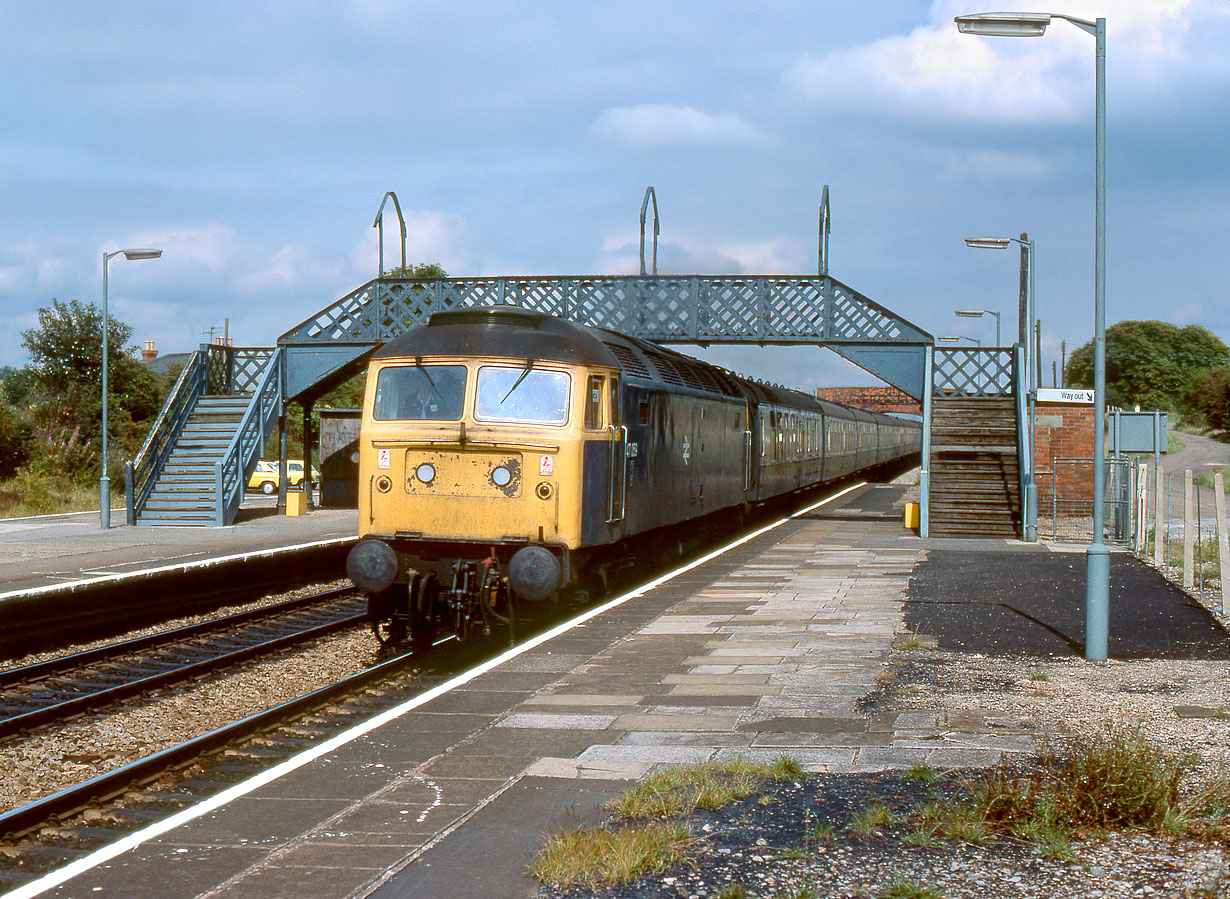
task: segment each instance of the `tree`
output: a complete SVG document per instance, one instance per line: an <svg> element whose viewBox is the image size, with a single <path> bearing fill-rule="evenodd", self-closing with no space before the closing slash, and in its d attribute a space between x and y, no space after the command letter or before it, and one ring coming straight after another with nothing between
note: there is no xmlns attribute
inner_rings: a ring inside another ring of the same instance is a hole
<svg viewBox="0 0 1230 899"><path fill-rule="evenodd" d="M446 278L448 273L437 263L424 263L415 265L397 266L387 271L383 277L394 279L419 280L430 280Z"/></svg>
<svg viewBox="0 0 1230 899"><path fill-rule="evenodd" d="M1128 408L1138 404L1144 409L1192 411L1186 400L1193 380L1207 369L1230 364L1230 348L1205 327L1194 325L1182 328L1162 321L1123 321L1108 327L1106 333L1106 390L1108 403ZM1066 383L1073 387L1093 387L1093 341L1073 352L1065 371Z"/></svg>
<svg viewBox="0 0 1230 899"><path fill-rule="evenodd" d="M1230 431L1230 365L1206 370L1193 380L1185 397L1186 404L1202 418L1206 427L1217 430Z"/></svg>
<svg viewBox="0 0 1230 899"><path fill-rule="evenodd" d="M98 306L74 300L66 303L53 299L50 307L39 309L39 327L23 332L23 344L31 355L23 406L29 408L35 439L45 447L39 463L84 481L98 476L98 456L91 448L98 445L101 427L101 378L102 314ZM108 409L110 441L122 451L114 456L116 468L109 476L122 479L123 455L136 452L145 433L144 423L159 412L164 391L157 377L133 355L136 347L124 347L133 330L130 326L109 316L107 332L108 360Z"/></svg>

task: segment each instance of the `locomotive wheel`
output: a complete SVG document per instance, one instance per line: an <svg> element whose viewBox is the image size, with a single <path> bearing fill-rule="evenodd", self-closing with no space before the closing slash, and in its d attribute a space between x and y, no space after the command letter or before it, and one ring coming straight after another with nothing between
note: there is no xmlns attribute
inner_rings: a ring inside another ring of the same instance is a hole
<svg viewBox="0 0 1230 899"><path fill-rule="evenodd" d="M382 649L392 647L405 641L407 636L407 618L404 602L406 594L404 585L394 584L388 588L368 596L368 615L372 632L380 643Z"/></svg>
<svg viewBox="0 0 1230 899"><path fill-rule="evenodd" d="M411 580L409 599L411 644L417 649L424 649L430 646L436 635L435 609L438 600L439 588L438 578L433 571L423 575L417 575Z"/></svg>

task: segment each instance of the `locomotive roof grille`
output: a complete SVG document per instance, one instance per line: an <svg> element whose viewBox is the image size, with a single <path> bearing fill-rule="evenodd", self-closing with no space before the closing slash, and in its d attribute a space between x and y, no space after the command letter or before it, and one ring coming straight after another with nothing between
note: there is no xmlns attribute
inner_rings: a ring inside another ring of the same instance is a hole
<svg viewBox="0 0 1230 899"><path fill-rule="evenodd" d="M620 344L607 341L603 341L605 346L611 351L627 374L635 377L648 378L652 377L649 370L639 356L630 347Z"/></svg>

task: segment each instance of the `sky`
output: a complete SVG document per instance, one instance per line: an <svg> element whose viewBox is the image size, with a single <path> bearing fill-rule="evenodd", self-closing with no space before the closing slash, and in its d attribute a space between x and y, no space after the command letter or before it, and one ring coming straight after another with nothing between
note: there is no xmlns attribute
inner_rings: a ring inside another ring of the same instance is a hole
<svg viewBox="0 0 1230 899"><path fill-rule="evenodd" d="M568 3L516 0L336 0L332 2L0 2L0 366L27 364L21 337L53 299L102 303L102 253L130 247L161 247L158 260L109 262L109 312L163 353L187 351L226 329L237 346L263 346L378 274L379 244L373 221L386 191L395 191L408 223L408 261L439 263L453 276L637 274L640 202L653 184L660 212L660 274L815 274L820 191L831 190L830 275L934 335L996 340L993 318L955 318L959 307L1001 311L1005 343L1016 335L1019 252L969 249L963 237L1028 233L1035 242L1037 315L1042 320L1044 385L1051 385L1051 362L1093 337L1094 175L1094 39L1060 19L1039 39L997 39L958 34L953 16L988 9L1053 9L1009 0L939 0ZM1230 55L1229 0L1064 0L1060 13L1107 20L1107 322L1147 318L1205 326L1230 344ZM802 388L876 382L825 348L720 347L703 355L746 374ZM399 261L398 230L390 213L383 246L386 267Z"/></svg>

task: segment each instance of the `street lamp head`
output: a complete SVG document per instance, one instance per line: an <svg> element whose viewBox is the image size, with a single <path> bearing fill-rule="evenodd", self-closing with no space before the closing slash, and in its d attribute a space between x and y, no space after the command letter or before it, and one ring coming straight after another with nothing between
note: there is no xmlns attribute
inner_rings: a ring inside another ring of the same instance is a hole
<svg viewBox="0 0 1230 899"><path fill-rule="evenodd" d="M140 248L126 249L121 251L128 260L138 260L158 258L162 255L162 249Z"/></svg>
<svg viewBox="0 0 1230 899"><path fill-rule="evenodd" d="M993 12L964 15L955 17L955 21L961 33L989 36L1014 37L1039 37L1043 35L1053 15L1046 13L1011 12Z"/></svg>
<svg viewBox="0 0 1230 899"><path fill-rule="evenodd" d="M971 309L969 310L956 310L955 313L957 316L968 317L980 317L986 313L986 310L975 310Z"/></svg>
<svg viewBox="0 0 1230 899"><path fill-rule="evenodd" d="M975 248L1000 249L1006 249L1012 238L988 237L965 238L967 246Z"/></svg>

